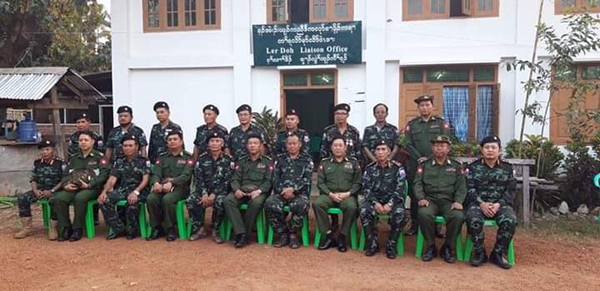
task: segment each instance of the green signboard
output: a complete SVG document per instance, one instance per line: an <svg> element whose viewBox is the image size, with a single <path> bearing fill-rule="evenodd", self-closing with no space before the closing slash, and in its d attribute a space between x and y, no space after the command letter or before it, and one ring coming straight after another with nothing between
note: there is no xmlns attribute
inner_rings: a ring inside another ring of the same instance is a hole
<svg viewBox="0 0 600 291"><path fill-rule="evenodd" d="M352 22L308 23L269 25L253 25L253 40L254 66L288 66L346 64L358 64L362 62L362 30L360 21Z"/></svg>

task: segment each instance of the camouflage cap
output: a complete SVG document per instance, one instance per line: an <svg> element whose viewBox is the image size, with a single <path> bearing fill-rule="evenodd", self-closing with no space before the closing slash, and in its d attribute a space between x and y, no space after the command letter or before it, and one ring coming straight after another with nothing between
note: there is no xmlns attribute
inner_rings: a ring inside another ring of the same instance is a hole
<svg viewBox="0 0 600 291"><path fill-rule="evenodd" d="M207 111L205 110L210 110L214 112L217 115L219 115L219 109L215 106L211 104L208 104L210 105L206 105L203 109L203 112Z"/></svg>
<svg viewBox="0 0 600 291"><path fill-rule="evenodd" d="M350 112L350 108L351 109L349 105L345 103L341 103L337 105L334 108L334 112L339 110L343 110L347 112Z"/></svg>
<svg viewBox="0 0 600 291"><path fill-rule="evenodd" d="M436 135L431 141L432 144L439 143L446 143L450 145L452 144L450 138L448 136L444 135Z"/></svg>
<svg viewBox="0 0 600 291"><path fill-rule="evenodd" d="M236 109L236 113L238 114L242 111L247 111L251 113L252 113L252 109L251 106L247 105L248 104L244 104L240 106Z"/></svg>
<svg viewBox="0 0 600 291"><path fill-rule="evenodd" d="M54 142L50 140L45 139L41 141L38 146L38 149L40 149L48 147L54 147L55 145L55 143Z"/></svg>
<svg viewBox="0 0 600 291"><path fill-rule="evenodd" d="M389 148L391 148L389 143L384 139L380 138L379 138L375 140L374 145L376 149L379 146L385 145L386 146Z"/></svg>
<svg viewBox="0 0 600 291"><path fill-rule="evenodd" d="M434 96L432 95L423 95L418 97L413 101L417 104L421 104L420 103L425 101L429 101L433 103L434 99Z"/></svg>
<svg viewBox="0 0 600 291"><path fill-rule="evenodd" d="M125 106L120 106L117 111L117 114L123 113L125 112L129 112L131 114L133 113L132 108L128 106L124 105Z"/></svg>
<svg viewBox="0 0 600 291"><path fill-rule="evenodd" d="M155 111L160 108L164 108L168 110L170 109L168 104L167 103L163 101L158 101L160 102L155 103L153 107L154 112Z"/></svg>
<svg viewBox="0 0 600 291"><path fill-rule="evenodd" d="M207 143L213 138L219 138L224 139L224 136L222 132L220 131L209 131L207 135Z"/></svg>
<svg viewBox="0 0 600 291"><path fill-rule="evenodd" d="M494 135L490 136L488 136L482 139L480 143L480 145L482 148L485 144L490 143L496 143L500 146L501 146L501 142L500 138Z"/></svg>

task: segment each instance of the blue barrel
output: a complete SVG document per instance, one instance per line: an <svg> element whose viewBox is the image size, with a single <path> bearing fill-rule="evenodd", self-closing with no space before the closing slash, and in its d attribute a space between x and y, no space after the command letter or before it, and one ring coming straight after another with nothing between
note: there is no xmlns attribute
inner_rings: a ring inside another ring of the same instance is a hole
<svg viewBox="0 0 600 291"><path fill-rule="evenodd" d="M37 128L36 122L32 120L27 119L20 122L18 130L19 134L19 142L35 142L36 140Z"/></svg>

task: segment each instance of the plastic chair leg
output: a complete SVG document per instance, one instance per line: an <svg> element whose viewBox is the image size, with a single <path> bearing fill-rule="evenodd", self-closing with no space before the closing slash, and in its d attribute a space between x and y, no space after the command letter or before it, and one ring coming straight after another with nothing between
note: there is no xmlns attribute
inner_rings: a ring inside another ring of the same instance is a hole
<svg viewBox="0 0 600 291"><path fill-rule="evenodd" d="M354 220L350 228L350 237L351 249L355 250L358 248L357 239L357 225L356 220Z"/></svg>
<svg viewBox="0 0 600 291"><path fill-rule="evenodd" d="M473 243L470 235L468 233L466 241L466 245L464 253L464 258L463 256L464 261L470 261L471 254L473 247Z"/></svg>
<svg viewBox="0 0 600 291"><path fill-rule="evenodd" d="M308 247L309 245L309 229L308 216L308 212L307 214L303 220L302 235L302 239L304 247Z"/></svg>
<svg viewBox="0 0 600 291"><path fill-rule="evenodd" d="M177 202L176 209L176 214L177 226L179 234L179 239L182 240L187 240L188 236L186 226L186 222L185 218L184 211L186 200L181 200Z"/></svg>
<svg viewBox="0 0 600 291"><path fill-rule="evenodd" d="M456 257L458 261L463 261L464 259L463 248L462 237L462 233L459 233L456 239L456 247L455 245L456 251Z"/></svg>
<svg viewBox="0 0 600 291"><path fill-rule="evenodd" d="M510 266L514 266L515 264L514 244L513 241L515 240L511 240L508 247L508 252L507 259Z"/></svg>
<svg viewBox="0 0 600 291"><path fill-rule="evenodd" d="M96 200L92 200L87 202L87 207L86 211L85 220L87 239L91 239L95 237L95 232L94 211L94 205L98 204Z"/></svg>
<svg viewBox="0 0 600 291"><path fill-rule="evenodd" d="M46 200L40 200L40 203L42 207L42 212L43 226L47 228L50 226L51 212L50 206L48 201Z"/></svg>
<svg viewBox="0 0 600 291"><path fill-rule="evenodd" d="M263 211L260 211L257 217L256 222L257 234L256 232L257 240L258 244L262 244L266 243L264 241L264 216ZM230 227L231 229L231 224Z"/></svg>
<svg viewBox="0 0 600 291"><path fill-rule="evenodd" d="M144 203L140 203L139 206L139 225L140 235L142 239L146 239L148 237L147 230L147 223L146 218L145 207Z"/></svg>
<svg viewBox="0 0 600 291"><path fill-rule="evenodd" d="M421 231L420 227L419 227L417 235L415 251L415 257L420 258L423 252L424 242L424 237Z"/></svg>

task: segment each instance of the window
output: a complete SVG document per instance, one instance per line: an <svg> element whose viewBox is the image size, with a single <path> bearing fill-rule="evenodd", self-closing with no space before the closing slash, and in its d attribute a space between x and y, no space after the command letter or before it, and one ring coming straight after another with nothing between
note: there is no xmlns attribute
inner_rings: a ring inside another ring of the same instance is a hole
<svg viewBox="0 0 600 291"><path fill-rule="evenodd" d="M403 20L407 21L416 20L442 19L446 19L458 17L497 17L499 14L499 0L403 0Z"/></svg>
<svg viewBox="0 0 600 291"><path fill-rule="evenodd" d="M317 72L295 72L283 73L283 87L288 88L335 88L336 84L336 79L335 72L330 72L328 71L324 72L321 71Z"/></svg>
<svg viewBox="0 0 600 291"><path fill-rule="evenodd" d="M589 12L600 12L600 0L555 0L555 14L575 13L586 10Z"/></svg>
<svg viewBox="0 0 600 291"><path fill-rule="evenodd" d="M267 20L269 24L300 23L317 22L353 21L354 1L352 0L267 0Z"/></svg>
<svg viewBox="0 0 600 291"><path fill-rule="evenodd" d="M180 31L185 30L197 30L220 29L220 20L221 0L143 0L144 28L144 32Z"/></svg>
<svg viewBox="0 0 600 291"><path fill-rule="evenodd" d="M288 19L288 11L287 0L270 0L272 1L267 1L268 5L268 23L274 24L279 23L287 23Z"/></svg>

